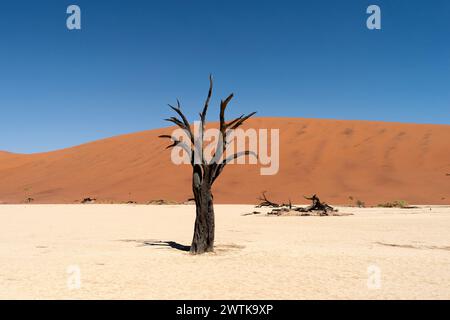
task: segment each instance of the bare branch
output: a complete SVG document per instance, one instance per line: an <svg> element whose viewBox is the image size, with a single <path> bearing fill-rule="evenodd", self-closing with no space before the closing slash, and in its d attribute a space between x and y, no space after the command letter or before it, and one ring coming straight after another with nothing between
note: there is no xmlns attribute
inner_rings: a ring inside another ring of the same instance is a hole
<svg viewBox="0 0 450 320"><path fill-rule="evenodd" d="M232 161L242 156L250 155L254 155L257 159L258 157L256 153L252 151L246 150L247 151L242 151L235 153L232 155L223 160L222 163L218 164L213 168L212 173L212 181L213 183L216 179L221 173L226 165Z"/></svg>
<svg viewBox="0 0 450 320"><path fill-rule="evenodd" d="M160 135L157 137L162 138L167 138L172 140L173 142L174 143L170 145L165 148L168 149L172 148L176 146L180 147L187 152L190 158L192 164L192 149L185 143L181 141L170 135Z"/></svg>
<svg viewBox="0 0 450 320"><path fill-rule="evenodd" d="M173 106L169 104L169 107L175 111L181 118L182 119L185 126L189 128L190 126L190 124L185 116L181 110L181 106L179 101L177 98L177 107L173 107Z"/></svg>
<svg viewBox="0 0 450 320"><path fill-rule="evenodd" d="M255 114L257 113L255 112L253 112L249 114L242 118L241 118L234 123L231 127L230 129L232 129L232 130L237 128L243 124L244 122Z"/></svg>
<svg viewBox="0 0 450 320"><path fill-rule="evenodd" d="M209 77L210 84L208 94L202 112L199 114L200 116L201 123L200 134L198 138L198 141L193 142L194 146L196 146L195 149L203 148L204 131L205 131L206 116L212 94L213 88L213 79L211 73ZM202 150L196 150L196 151L201 157L201 159L202 165L206 165L206 164ZM204 166L203 168L202 167L203 171L205 170ZM196 142L200 142L198 143L196 145Z"/></svg>
<svg viewBox="0 0 450 320"><path fill-rule="evenodd" d="M253 112L245 116L243 115L231 121L230 123L226 124L224 118L224 112L228 103L229 103L233 96L232 93L226 100L221 102L220 121L220 131L221 137L218 142L215 153L211 162L217 162L220 157L225 153L227 147L227 143L232 142L227 140L228 132L237 128L241 125L248 119L257 112ZM227 129L230 127L231 125L231 129Z"/></svg>
<svg viewBox="0 0 450 320"><path fill-rule="evenodd" d="M241 116L231 121L227 124L226 125L227 129L228 128L234 124L238 121L242 119L244 116L244 114L241 115Z"/></svg>
<svg viewBox="0 0 450 320"><path fill-rule="evenodd" d="M208 93L203 110L200 114L200 119L201 117L202 124L204 124L206 116L207 111L212 94L213 86L213 79L211 74L209 77L210 85Z"/></svg>
<svg viewBox="0 0 450 320"><path fill-rule="evenodd" d="M181 128L185 130L187 130L186 126L181 121L175 117L171 117L163 120L174 123L176 125Z"/></svg>
<svg viewBox="0 0 450 320"><path fill-rule="evenodd" d="M177 98L177 107L173 107L173 106L169 104L168 106L173 110L181 117L182 121L174 117L169 118L164 120L175 123L178 126L184 130L185 130L188 135L190 139L192 144L194 144L194 137L190 127L190 123L189 122L181 110L181 105L179 100Z"/></svg>
<svg viewBox="0 0 450 320"><path fill-rule="evenodd" d="M214 153L213 159L214 160L210 162L217 162L220 157L225 153L227 141L226 140L226 132L227 126L225 120L225 111L228 104L230 102L234 95L230 94L226 99L221 101L220 108L220 116L219 114L220 122L219 127L220 135L218 143L216 149Z"/></svg>
<svg viewBox="0 0 450 320"><path fill-rule="evenodd" d="M221 101L220 108L220 131L224 133L225 133L226 126L225 119L225 111L228 104L231 100L233 98L234 94L232 92L226 99Z"/></svg>

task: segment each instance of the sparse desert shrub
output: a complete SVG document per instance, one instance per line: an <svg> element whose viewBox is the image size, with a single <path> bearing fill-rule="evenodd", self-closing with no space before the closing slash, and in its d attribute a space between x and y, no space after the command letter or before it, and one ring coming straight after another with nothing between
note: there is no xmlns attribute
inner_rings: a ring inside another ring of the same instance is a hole
<svg viewBox="0 0 450 320"><path fill-rule="evenodd" d="M348 196L349 202L348 206L351 207L353 206L354 201L354 197L352 196Z"/></svg>
<svg viewBox="0 0 450 320"><path fill-rule="evenodd" d="M355 203L357 207L361 208L365 208L366 207L365 202L362 201L358 199Z"/></svg>
<svg viewBox="0 0 450 320"><path fill-rule="evenodd" d="M405 208L409 207L409 205L406 201L402 200L394 200L396 201L384 203L380 204L378 204L378 207L389 208Z"/></svg>
<svg viewBox="0 0 450 320"><path fill-rule="evenodd" d="M84 198L81 202L83 204L95 203L96 199L94 198L86 197L88 198Z"/></svg>
<svg viewBox="0 0 450 320"><path fill-rule="evenodd" d="M158 200L151 200L146 203L149 205L174 205L179 204L179 203L175 201L160 199L156 199Z"/></svg>
<svg viewBox="0 0 450 320"><path fill-rule="evenodd" d="M353 196L349 196L348 198L350 201L349 206L351 207L355 206L360 208L364 208L366 207L365 202L362 201L358 199L357 198L355 202L355 198Z"/></svg>

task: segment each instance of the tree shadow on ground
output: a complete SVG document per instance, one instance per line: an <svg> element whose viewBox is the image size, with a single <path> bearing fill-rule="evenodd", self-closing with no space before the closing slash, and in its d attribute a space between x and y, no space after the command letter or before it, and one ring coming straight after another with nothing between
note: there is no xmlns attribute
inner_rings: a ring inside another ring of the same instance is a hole
<svg viewBox="0 0 450 320"><path fill-rule="evenodd" d="M170 248L178 250L187 252L190 251L190 246L184 245L181 244L174 241L151 240L128 239L124 239L126 240L120 240L118 241L127 242L133 242L138 243L138 246L154 246L162 248Z"/></svg>

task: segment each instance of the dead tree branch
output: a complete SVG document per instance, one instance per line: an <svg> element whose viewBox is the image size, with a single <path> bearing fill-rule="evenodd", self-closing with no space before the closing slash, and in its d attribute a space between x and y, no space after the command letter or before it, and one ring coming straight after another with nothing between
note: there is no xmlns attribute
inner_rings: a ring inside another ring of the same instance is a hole
<svg viewBox="0 0 450 320"><path fill-rule="evenodd" d="M261 203L256 206L256 208L267 207L277 208L280 207L280 204L275 203L267 199L266 195L266 191L264 191L263 193L262 191L262 196L258 198L258 199L262 201Z"/></svg>
<svg viewBox="0 0 450 320"><path fill-rule="evenodd" d="M312 201L312 204L306 207L299 207L292 205L291 200L286 204L286 203L281 204L275 203L267 199L265 190L259 198L262 202L255 206L257 208L266 207L273 208L273 210L267 214L280 215L284 213L292 211L296 211L304 214L302 215L311 215L309 214L318 215L330 215L338 210L332 207L326 203L320 201L319 197L315 194L309 197L304 196L305 199Z"/></svg>

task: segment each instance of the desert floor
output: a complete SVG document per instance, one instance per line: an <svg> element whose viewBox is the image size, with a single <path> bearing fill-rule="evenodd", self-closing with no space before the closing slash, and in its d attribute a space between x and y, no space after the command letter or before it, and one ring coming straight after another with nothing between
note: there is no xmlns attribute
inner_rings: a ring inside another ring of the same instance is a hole
<svg viewBox="0 0 450 320"><path fill-rule="evenodd" d="M340 208L341 212L354 213L351 217L275 217L259 215L241 216L255 209L248 205L216 205L216 253L195 257L183 250L191 241L195 210L193 206L103 205L0 205L0 299L27 299L292 299L432 299L450 299L450 207L424 207L417 209L372 209Z"/></svg>

